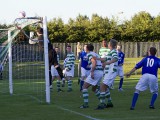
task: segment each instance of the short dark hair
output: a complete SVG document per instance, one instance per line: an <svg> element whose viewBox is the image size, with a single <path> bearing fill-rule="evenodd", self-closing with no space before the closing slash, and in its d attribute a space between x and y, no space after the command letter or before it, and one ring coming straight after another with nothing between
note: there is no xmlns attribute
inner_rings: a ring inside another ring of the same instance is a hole
<svg viewBox="0 0 160 120"><path fill-rule="evenodd" d="M155 55L157 51L158 50L154 47L150 47L150 51L149 49L151 55L155 56Z"/></svg>
<svg viewBox="0 0 160 120"><path fill-rule="evenodd" d="M115 39L111 39L110 42L110 46L111 44L112 48L116 48L117 44L117 41Z"/></svg>
<svg viewBox="0 0 160 120"><path fill-rule="evenodd" d="M43 28L39 27L38 29L37 27L37 32L43 34Z"/></svg>
<svg viewBox="0 0 160 120"><path fill-rule="evenodd" d="M87 44L87 50L92 51L94 50L94 46L91 44Z"/></svg>

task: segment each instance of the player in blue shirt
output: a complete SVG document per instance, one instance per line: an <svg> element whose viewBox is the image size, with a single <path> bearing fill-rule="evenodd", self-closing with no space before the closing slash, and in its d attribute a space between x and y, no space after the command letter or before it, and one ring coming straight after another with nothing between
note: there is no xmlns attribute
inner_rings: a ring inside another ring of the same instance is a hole
<svg viewBox="0 0 160 120"><path fill-rule="evenodd" d="M79 58L80 56L80 62L81 60L80 64L81 68L81 72L80 85L80 92L82 89L82 87L84 83L85 78L87 78L90 73L90 68L88 64L87 52L86 51L87 44L85 44L84 47L84 51L81 52Z"/></svg>
<svg viewBox="0 0 160 120"><path fill-rule="evenodd" d="M155 56L155 55L157 51L155 47L151 47L148 52L148 56L144 58L138 63L136 65L130 72L125 75L128 77L136 70L142 67L142 76L137 84L135 88L136 89L133 96L132 103L130 110L134 110L136 102L138 98L139 94L141 91L145 91L148 87L150 88L150 92L153 94L151 100L149 107L151 109L155 109L154 106L154 104L157 98L158 94L158 80L157 76L158 68L160 68L160 59L156 57Z"/></svg>
<svg viewBox="0 0 160 120"><path fill-rule="evenodd" d="M118 90L121 91L123 91L122 87L123 83L124 76L123 67L124 60L125 56L125 54L121 51L122 47L121 45L117 45L118 59L118 63L117 74L120 78L119 86Z"/></svg>

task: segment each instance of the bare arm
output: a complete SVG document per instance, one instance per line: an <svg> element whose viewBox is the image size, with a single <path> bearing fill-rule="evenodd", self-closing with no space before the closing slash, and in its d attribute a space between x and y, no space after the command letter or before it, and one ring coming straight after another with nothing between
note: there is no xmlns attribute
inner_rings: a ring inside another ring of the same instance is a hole
<svg viewBox="0 0 160 120"><path fill-rule="evenodd" d="M96 60L92 58L91 60L92 64L91 73L91 78L94 79L94 71L96 67Z"/></svg>
<svg viewBox="0 0 160 120"><path fill-rule="evenodd" d="M126 77L130 77L132 73L136 71L136 68L133 68L131 71L126 74Z"/></svg>
<svg viewBox="0 0 160 120"><path fill-rule="evenodd" d="M118 61L118 59L114 58L110 61L108 62L103 63L105 64L103 65L109 65L113 63Z"/></svg>
<svg viewBox="0 0 160 120"><path fill-rule="evenodd" d="M93 59L102 61L102 62L106 61L106 58L98 58L94 56L93 55Z"/></svg>

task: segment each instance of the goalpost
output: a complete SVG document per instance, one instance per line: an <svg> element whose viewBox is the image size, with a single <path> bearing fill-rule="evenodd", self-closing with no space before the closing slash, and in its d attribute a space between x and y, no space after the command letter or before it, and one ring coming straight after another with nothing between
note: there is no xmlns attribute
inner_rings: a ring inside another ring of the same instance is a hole
<svg viewBox="0 0 160 120"><path fill-rule="evenodd" d="M43 102L50 103L50 97L49 76L49 71L48 50L48 41L49 43L47 32L47 18L43 16L43 27L44 47L43 51L40 51L39 46L36 44L31 45L27 43L27 44L22 43L24 44L17 43L14 39L16 35L21 31L13 27L8 30L8 42L6 46L5 45L6 50L5 55L7 56L6 58L0 57L1 60L6 61L6 64L4 61L3 63L6 73L8 72L9 74L8 79L6 76L8 75L5 75L6 79L0 81L0 85L1 85L5 82L4 81L8 83L9 85L9 93L12 95L19 95L28 96L40 102ZM22 29L28 25L30 25L39 22L39 18L33 17L29 17L27 18L18 18L19 21L23 19L23 20L27 20L25 21L19 25ZM45 56L40 56L43 55Z"/></svg>

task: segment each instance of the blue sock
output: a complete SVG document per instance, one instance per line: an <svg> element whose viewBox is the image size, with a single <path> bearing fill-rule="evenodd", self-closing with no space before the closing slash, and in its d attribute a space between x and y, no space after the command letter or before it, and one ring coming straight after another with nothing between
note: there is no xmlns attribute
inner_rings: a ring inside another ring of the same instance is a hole
<svg viewBox="0 0 160 120"><path fill-rule="evenodd" d="M123 82L123 78L121 78L119 84L119 89L122 88Z"/></svg>
<svg viewBox="0 0 160 120"><path fill-rule="evenodd" d="M80 90L81 92L84 82L83 80L80 80Z"/></svg>
<svg viewBox="0 0 160 120"><path fill-rule="evenodd" d="M156 101L158 95L155 93L152 95L152 97L150 105L153 106L154 106L154 102Z"/></svg>
<svg viewBox="0 0 160 120"><path fill-rule="evenodd" d="M138 93L134 93L132 101L132 106L130 107L134 108L138 98L139 94Z"/></svg>

